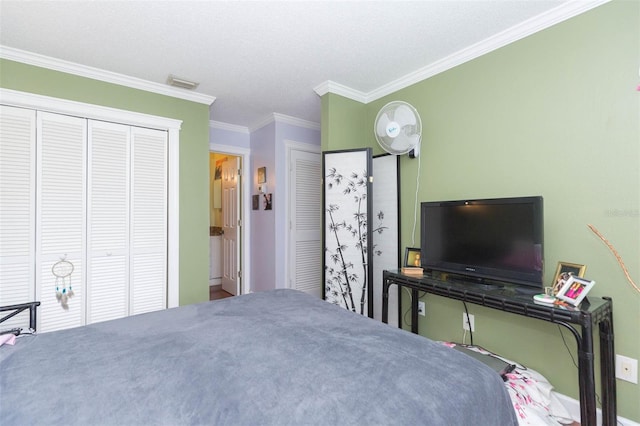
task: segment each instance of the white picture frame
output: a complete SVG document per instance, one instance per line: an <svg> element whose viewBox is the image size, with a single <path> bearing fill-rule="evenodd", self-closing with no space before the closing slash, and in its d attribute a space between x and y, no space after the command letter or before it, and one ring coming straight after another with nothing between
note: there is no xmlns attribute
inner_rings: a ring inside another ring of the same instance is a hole
<svg viewBox="0 0 640 426"><path fill-rule="evenodd" d="M588 280L571 275L564 284L556 296L557 298L574 306L578 306L587 295L587 294L595 284L595 281Z"/></svg>

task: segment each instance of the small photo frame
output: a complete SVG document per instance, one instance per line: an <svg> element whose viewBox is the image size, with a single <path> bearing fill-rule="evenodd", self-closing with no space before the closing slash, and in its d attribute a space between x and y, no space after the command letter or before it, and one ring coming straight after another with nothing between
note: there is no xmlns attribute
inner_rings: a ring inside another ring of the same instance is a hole
<svg viewBox="0 0 640 426"><path fill-rule="evenodd" d="M272 202L273 198L272 197L272 193L268 193L270 194L263 194L264 200L264 210L272 210Z"/></svg>
<svg viewBox="0 0 640 426"><path fill-rule="evenodd" d="M259 195L255 194L257 195L252 195L252 209L255 210L259 210L260 199L260 195Z"/></svg>
<svg viewBox="0 0 640 426"><path fill-rule="evenodd" d="M405 251L404 263L403 266L406 267L421 267L421 255L420 248L407 247Z"/></svg>
<svg viewBox="0 0 640 426"><path fill-rule="evenodd" d="M592 281L577 277L571 274L555 297L566 302L574 306L578 306L586 296L587 294L595 284L595 281Z"/></svg>
<svg viewBox="0 0 640 426"><path fill-rule="evenodd" d="M261 167L257 169L257 176L258 184L261 184L266 182L266 167Z"/></svg>
<svg viewBox="0 0 640 426"><path fill-rule="evenodd" d="M585 265L578 264L565 262L558 262L557 268L554 276L553 285L553 292L556 296L560 290L564 285L570 276L575 276L580 278L584 277L586 269Z"/></svg>

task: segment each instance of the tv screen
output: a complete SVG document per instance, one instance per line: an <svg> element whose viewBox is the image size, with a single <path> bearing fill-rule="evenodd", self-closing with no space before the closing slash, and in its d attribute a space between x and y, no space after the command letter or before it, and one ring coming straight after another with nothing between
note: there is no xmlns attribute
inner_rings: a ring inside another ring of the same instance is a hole
<svg viewBox="0 0 640 426"><path fill-rule="evenodd" d="M421 203L421 266L425 269L452 273L475 279L486 279L513 283L530 287L541 288L543 281L543 200L540 196L532 197L426 202Z"/></svg>

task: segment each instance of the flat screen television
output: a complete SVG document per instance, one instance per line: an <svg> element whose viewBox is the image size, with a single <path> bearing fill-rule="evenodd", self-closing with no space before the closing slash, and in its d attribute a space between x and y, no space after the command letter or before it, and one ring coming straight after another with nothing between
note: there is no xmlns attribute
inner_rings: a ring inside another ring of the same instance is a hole
<svg viewBox="0 0 640 426"><path fill-rule="evenodd" d="M512 283L525 287L541 289L543 285L543 198L539 196L510 198L421 202L421 266L426 270L446 272L456 274L472 282L487 283L487 280Z"/></svg>

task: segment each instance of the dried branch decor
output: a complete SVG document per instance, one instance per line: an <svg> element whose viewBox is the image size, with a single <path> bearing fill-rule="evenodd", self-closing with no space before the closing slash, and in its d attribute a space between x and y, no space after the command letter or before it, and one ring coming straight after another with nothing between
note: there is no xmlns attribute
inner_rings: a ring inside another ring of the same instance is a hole
<svg viewBox="0 0 640 426"><path fill-rule="evenodd" d="M617 261L622 269L628 281L633 288L640 294L640 289L637 284L633 281L621 257L617 251L611 243L599 232L595 226L588 224L588 226L592 232L593 232L604 242L615 257Z"/></svg>

